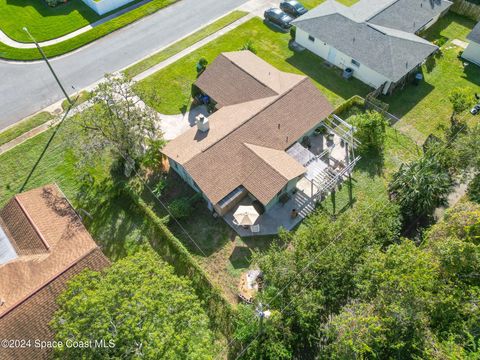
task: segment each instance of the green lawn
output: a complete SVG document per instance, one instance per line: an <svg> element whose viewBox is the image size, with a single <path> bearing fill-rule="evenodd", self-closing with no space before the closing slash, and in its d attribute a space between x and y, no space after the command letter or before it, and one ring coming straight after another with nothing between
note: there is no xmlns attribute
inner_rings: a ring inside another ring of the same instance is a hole
<svg viewBox="0 0 480 360"><path fill-rule="evenodd" d="M480 92L480 67L472 64L465 66L463 60L459 56L461 49L451 44L451 40L456 39L464 40L466 36L475 24L474 22L454 14L448 14L423 35L431 41L444 37L447 42L442 47L442 55L429 60L422 68L425 80L418 86L409 85L404 89L395 93L391 96L382 99L390 104L389 111L402 119L396 124L397 128L406 133L417 143L422 143L429 134L433 133L438 135L442 133L442 127L449 126L449 121L452 109L448 97L453 89L458 87L470 89L473 97L474 92ZM464 116L470 120L474 120L466 111Z"/></svg>
<svg viewBox="0 0 480 360"><path fill-rule="evenodd" d="M302 5L303 3L305 7L310 9L317 6L326 0L302 0ZM350 6L354 4L360 0L336 0L339 2L347 6Z"/></svg>
<svg viewBox="0 0 480 360"><path fill-rule="evenodd" d="M54 116L47 112L42 112L29 118L1 132L0 133L0 145L7 143L28 131L54 118Z"/></svg>
<svg viewBox="0 0 480 360"><path fill-rule="evenodd" d="M43 41L57 38L63 35L67 34L102 18L80 0L72 0L65 4L60 5L54 8L49 7L44 0L0 0L0 29L11 38L20 42L32 42L28 35L21 29L26 25L30 32L36 37L37 41Z"/></svg>
<svg viewBox="0 0 480 360"><path fill-rule="evenodd" d="M174 55L216 32L229 25L239 19L247 15L248 13L241 11L234 11L191 35L181 40L159 52L149 57L126 69L124 72L128 77L132 78L137 75Z"/></svg>
<svg viewBox="0 0 480 360"><path fill-rule="evenodd" d="M257 55L281 70L294 73L304 74L310 77L316 85L329 99L335 106L354 95L358 94L364 96L372 89L355 79L348 81L342 78L340 70L326 67L321 59L310 52L294 53L288 47L290 35L273 30L263 23L261 19L255 18L245 23L221 37L138 83L137 88L147 103L161 113L168 114L176 114L187 110L191 102L191 86L196 78L196 72L195 65L200 58L205 57L210 63L222 52L239 50L247 41L253 39L253 44L257 51Z"/></svg>
<svg viewBox="0 0 480 360"><path fill-rule="evenodd" d="M144 219L131 210L130 203L124 198L119 198L110 176L109 168L111 163L108 157L102 160L91 171L94 182L88 189L82 180L84 174L76 166L76 159L67 122L59 131L27 184L25 190L41 186L50 183L57 183L76 207L84 209L91 215L91 219L86 218L86 223L93 236L108 256L112 259L116 259L135 250L141 244L146 242L149 234ZM18 192L44 148L53 131L50 129L8 151L0 156L0 207L4 205L10 198Z"/></svg>
<svg viewBox="0 0 480 360"><path fill-rule="evenodd" d="M130 11L120 16L94 28L73 38L54 45L42 47L48 57L53 57L61 55L85 45L116 30L155 12L179 0L153 0L140 7ZM37 49L24 49L12 48L0 42L0 58L15 60L33 60L42 59ZM32 29L32 25L28 24L30 31L34 36L38 37L37 32ZM20 20L11 20L16 18L9 17L8 23L20 23ZM4 21L1 18L3 14L0 6L0 23L3 31L3 25ZM61 21L67 21L68 16L60 17ZM72 0L72 2L81 2L81 0ZM1 1L7 1L10 5L10 0L0 0ZM41 2L44 0L36 0L35 1ZM23 23L19 28L23 27ZM4 31L8 31L7 27Z"/></svg>

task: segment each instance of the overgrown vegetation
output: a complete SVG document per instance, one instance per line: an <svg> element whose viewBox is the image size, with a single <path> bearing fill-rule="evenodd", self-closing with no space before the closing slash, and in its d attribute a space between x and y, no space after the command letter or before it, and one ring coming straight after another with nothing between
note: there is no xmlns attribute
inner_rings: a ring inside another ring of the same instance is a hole
<svg viewBox="0 0 480 360"><path fill-rule="evenodd" d="M209 328L209 320L189 280L175 275L172 267L160 259L159 255L151 250L144 250L116 262L102 273L87 270L70 280L67 289L58 300L59 307L52 324L55 331L55 339L64 343L70 341L94 342L102 339L107 342L106 346L74 347L65 346L55 348L55 355L61 358L103 359L120 358L159 358L178 359L186 357L192 359L209 359L213 350L213 335Z"/></svg>
<svg viewBox="0 0 480 360"><path fill-rule="evenodd" d="M288 250L273 248L263 254L257 254L255 259L264 273L269 285L258 300L271 307L271 318L264 320L263 332L259 332L257 319L252 306L242 307L240 318L252 320L239 320L236 335L238 350L244 359L301 357L306 358L352 359L365 358L476 358L479 354L480 314L476 309L480 289L478 275L480 267L480 246L478 242L480 219L480 207L466 202L447 212L446 219L427 233L421 246L415 245L411 240L399 238L400 226L398 208L393 204L374 203L359 205L354 212L345 213L333 221L329 216L318 214L306 221L294 234L284 235L290 244Z"/></svg>

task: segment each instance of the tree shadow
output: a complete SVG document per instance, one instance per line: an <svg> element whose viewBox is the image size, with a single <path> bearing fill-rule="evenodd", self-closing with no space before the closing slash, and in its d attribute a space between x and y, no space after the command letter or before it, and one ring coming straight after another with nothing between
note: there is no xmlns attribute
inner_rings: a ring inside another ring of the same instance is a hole
<svg viewBox="0 0 480 360"><path fill-rule="evenodd" d="M341 97L347 99L355 95L364 96L370 92L371 92L372 88L365 84L354 78L346 80L342 76L342 71L338 68L326 65L325 60L319 57L308 50L302 51L304 52L296 53L287 59L286 61L329 90Z"/></svg>
<svg viewBox="0 0 480 360"><path fill-rule="evenodd" d="M231 264L234 269L242 269L247 268L249 267L251 262L252 252L249 247L245 246L236 246L232 252L229 258L229 260Z"/></svg>
<svg viewBox="0 0 480 360"><path fill-rule="evenodd" d="M83 185L77 196L78 209L80 213L84 218L85 225L104 252L109 258L115 260L123 257L133 252L149 240L149 235L153 233L148 223L140 213L128 197L121 195L120 184L116 184L107 179L99 183Z"/></svg>
<svg viewBox="0 0 480 360"><path fill-rule="evenodd" d="M384 150L368 150L360 154L362 158L358 162L356 166L356 170L358 170L368 174L370 178L381 176L383 176L384 172L384 161L385 163L384 154Z"/></svg>
<svg viewBox="0 0 480 360"><path fill-rule="evenodd" d="M449 12L444 16L437 20L437 22L420 35L429 41L434 42L442 42L446 39L453 40L453 38L448 37L448 33L447 28L454 23L459 27L466 27L472 30L476 23L472 20L460 15L458 15L452 12Z"/></svg>
<svg viewBox="0 0 480 360"><path fill-rule="evenodd" d="M400 118L402 117L414 108L421 100L429 95L435 88L433 85L423 80L417 85L409 83L402 89L396 89L392 95L388 96L383 95L378 98L384 102L389 104L389 112Z"/></svg>

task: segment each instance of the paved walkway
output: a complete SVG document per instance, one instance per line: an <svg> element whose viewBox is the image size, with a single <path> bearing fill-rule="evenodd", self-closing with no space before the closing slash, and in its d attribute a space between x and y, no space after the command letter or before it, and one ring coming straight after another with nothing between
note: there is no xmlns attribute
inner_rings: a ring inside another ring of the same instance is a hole
<svg viewBox="0 0 480 360"><path fill-rule="evenodd" d="M174 55L163 61L143 72L134 77L133 80L138 81L142 80L160 70L170 65L189 54L195 51L210 42L216 39L234 29L254 17L254 15L250 14L245 16L216 32Z"/></svg>
<svg viewBox="0 0 480 360"><path fill-rule="evenodd" d="M44 47L52 45L68 40L88 31L111 20L139 7L151 1L152 0L142 0L142 1L103 18L97 21L70 33L55 39L39 42L40 46ZM6 34L0 30L0 42L1 42L11 47L16 48L28 49L37 47L34 43L30 43L18 42L12 39Z"/></svg>

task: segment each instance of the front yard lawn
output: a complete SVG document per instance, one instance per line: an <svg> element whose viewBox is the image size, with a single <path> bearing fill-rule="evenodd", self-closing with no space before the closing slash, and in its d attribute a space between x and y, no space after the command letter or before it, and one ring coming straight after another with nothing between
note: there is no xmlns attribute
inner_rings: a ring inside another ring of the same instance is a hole
<svg viewBox="0 0 480 360"><path fill-rule="evenodd" d="M57 44L43 47L44 51L48 57L53 57L58 56L79 48L93 41L129 24L155 12L179 0L152 0L141 6L93 28L71 39L69 39ZM21 49L8 46L0 42L0 58L15 60L36 60L41 59L41 56L36 48L30 49ZM37 31L34 31L31 25L27 24L28 27L33 36L38 37ZM19 21L18 22L20 30L25 25ZM0 23L3 31L3 20L0 19ZM72 0L72 2L77 2L81 3L81 0ZM0 14L3 14L0 7ZM36 1L44 1L42 0L33 0Z"/></svg>
<svg viewBox="0 0 480 360"><path fill-rule="evenodd" d="M371 88L355 79L348 81L342 78L340 70L325 66L323 60L306 50L301 53L295 53L288 48L290 35L273 30L262 22L259 18L254 18L212 42L138 83L137 88L142 95L145 102L163 114L176 114L187 111L191 103L191 87L196 78L196 64L200 58L205 57L210 63L222 52L235 51L240 50L247 41L252 41L258 56L283 71L301 74L309 76L320 90L326 95L333 104L337 105L356 94L363 96L370 92Z"/></svg>
<svg viewBox="0 0 480 360"><path fill-rule="evenodd" d="M475 24L474 22L454 14L448 14L423 35L431 41L444 37L447 42L442 47L442 55L430 59L422 68L424 76L424 80L419 86L409 85L404 89L396 92L392 95L382 99L390 104L389 111L402 119L395 126L407 134L418 143L422 143L430 133L442 135L442 127L449 126L450 117L452 108L448 98L451 91L457 87L470 89L472 96L476 92L480 92L480 67L468 63L459 57L461 49L450 43L455 39L464 40ZM473 118L466 112L465 117L472 122Z"/></svg>
<svg viewBox="0 0 480 360"><path fill-rule="evenodd" d="M325 1L326 0L301 0L301 2L306 8L310 9L315 7ZM337 1L347 6L350 6L354 4L360 0L339 0Z"/></svg>
<svg viewBox="0 0 480 360"><path fill-rule="evenodd" d="M160 51L128 68L124 72L128 78L132 78L161 62L178 53L227 26L248 14L248 13L241 11L234 11L209 25L208 25L183 39Z"/></svg>

